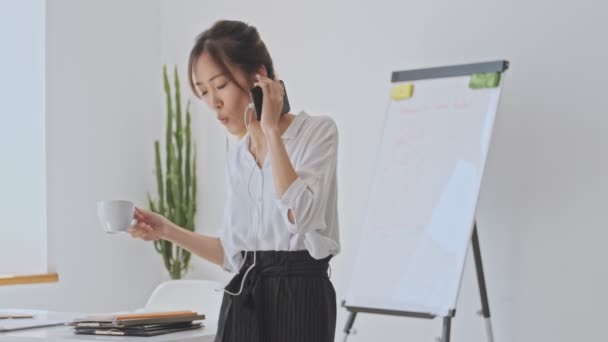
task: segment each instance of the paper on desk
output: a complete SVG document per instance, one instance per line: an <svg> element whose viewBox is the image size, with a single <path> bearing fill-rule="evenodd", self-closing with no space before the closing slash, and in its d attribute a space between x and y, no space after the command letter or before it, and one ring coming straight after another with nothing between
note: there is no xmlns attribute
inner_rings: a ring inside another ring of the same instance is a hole
<svg viewBox="0 0 608 342"><path fill-rule="evenodd" d="M34 316L32 315L21 314L15 313L0 313L0 319L19 319L30 318L34 318Z"/></svg>
<svg viewBox="0 0 608 342"><path fill-rule="evenodd" d="M67 322L63 320L30 319L8 319L0 321L0 333L21 330L36 328L47 327L52 326L63 325Z"/></svg>

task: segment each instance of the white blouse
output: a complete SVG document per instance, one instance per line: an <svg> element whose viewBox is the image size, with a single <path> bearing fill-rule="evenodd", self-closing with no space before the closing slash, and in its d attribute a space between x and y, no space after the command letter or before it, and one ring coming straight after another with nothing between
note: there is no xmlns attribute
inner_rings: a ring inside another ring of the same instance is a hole
<svg viewBox="0 0 608 342"><path fill-rule="evenodd" d="M293 120L282 136L289 158L298 176L281 198L277 199L269 153L265 159L263 164L260 168L248 148L250 138L249 133L233 146L228 146L226 188L226 198L223 223L220 229L219 236L225 253L223 267L227 271L238 272L243 260L240 251L291 251L308 250L312 258L319 259L338 254L340 250L337 205L337 167L338 133L336 123L328 116L311 116L302 111ZM289 221L288 215L289 208L293 211L294 225Z"/></svg>

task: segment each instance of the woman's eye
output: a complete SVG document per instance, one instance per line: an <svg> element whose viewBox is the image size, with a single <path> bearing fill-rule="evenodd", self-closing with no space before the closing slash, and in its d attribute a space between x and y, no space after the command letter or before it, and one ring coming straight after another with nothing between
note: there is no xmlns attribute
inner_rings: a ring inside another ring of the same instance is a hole
<svg viewBox="0 0 608 342"><path fill-rule="evenodd" d="M229 83L225 83L222 85L218 86L218 89L223 89L225 87L227 87L225 86Z"/></svg>

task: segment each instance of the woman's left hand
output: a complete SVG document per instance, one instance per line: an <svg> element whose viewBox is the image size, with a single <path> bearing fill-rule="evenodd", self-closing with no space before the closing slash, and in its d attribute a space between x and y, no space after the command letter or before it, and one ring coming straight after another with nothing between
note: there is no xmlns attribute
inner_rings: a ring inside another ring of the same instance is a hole
<svg viewBox="0 0 608 342"><path fill-rule="evenodd" d="M279 130L279 120L282 113L283 104L284 90L280 82L261 75L256 75L258 80L253 86L258 86L262 89L263 97L261 121L260 123L262 131L266 134Z"/></svg>

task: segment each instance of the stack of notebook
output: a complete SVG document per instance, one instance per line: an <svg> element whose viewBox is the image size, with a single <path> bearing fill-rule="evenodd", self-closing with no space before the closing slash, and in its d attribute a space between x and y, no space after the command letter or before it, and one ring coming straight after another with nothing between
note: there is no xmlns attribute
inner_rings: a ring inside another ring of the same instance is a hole
<svg viewBox="0 0 608 342"><path fill-rule="evenodd" d="M113 315L95 316L90 316L75 320L68 324L75 327L74 333L79 334L107 335L130 336L154 336L169 333L188 330L198 329L203 327L202 320L204 320L205 316L192 311L173 311L171 312L151 312Z"/></svg>

